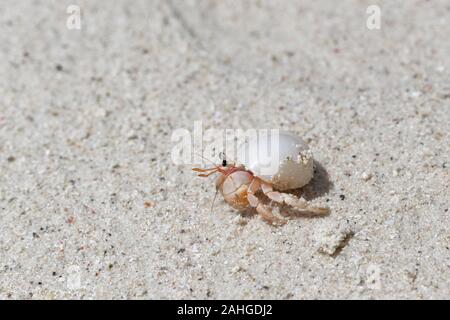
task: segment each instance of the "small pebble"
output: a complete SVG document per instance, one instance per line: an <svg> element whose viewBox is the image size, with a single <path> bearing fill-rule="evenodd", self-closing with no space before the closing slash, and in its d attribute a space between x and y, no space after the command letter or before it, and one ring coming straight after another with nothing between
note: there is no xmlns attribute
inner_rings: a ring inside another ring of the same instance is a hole
<svg viewBox="0 0 450 320"><path fill-rule="evenodd" d="M398 169L394 169L392 173L393 177L397 177L399 174L399 170Z"/></svg>
<svg viewBox="0 0 450 320"><path fill-rule="evenodd" d="M238 225L243 226L247 224L248 222L248 220L244 218L240 215L237 215L233 220L234 223Z"/></svg>
<svg viewBox="0 0 450 320"><path fill-rule="evenodd" d="M150 201L145 201L144 203L144 207L147 208L149 208L153 206L153 203Z"/></svg>
<svg viewBox="0 0 450 320"><path fill-rule="evenodd" d="M338 255L348 243L352 237L353 237L354 233L347 225L343 224L335 227L331 226L319 228L315 234L314 237L318 244L318 250L319 252L333 257Z"/></svg>
<svg viewBox="0 0 450 320"><path fill-rule="evenodd" d="M412 93L410 94L412 98L417 98L421 96L422 94L422 92L418 91L412 91L414 92L410 92Z"/></svg>
<svg viewBox="0 0 450 320"><path fill-rule="evenodd" d="M233 274L238 272L242 270L242 267L240 266L236 266L232 268L231 273L233 273Z"/></svg>
<svg viewBox="0 0 450 320"><path fill-rule="evenodd" d="M367 172L363 172L361 176L364 181L367 181L371 179L372 175L371 173Z"/></svg>

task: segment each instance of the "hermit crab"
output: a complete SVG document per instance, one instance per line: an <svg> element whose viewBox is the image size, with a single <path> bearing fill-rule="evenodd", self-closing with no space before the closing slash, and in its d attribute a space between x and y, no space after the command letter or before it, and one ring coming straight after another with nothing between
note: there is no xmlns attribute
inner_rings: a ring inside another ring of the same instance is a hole
<svg viewBox="0 0 450 320"><path fill-rule="evenodd" d="M329 208L309 206L305 199L283 191L304 187L312 179L314 170L312 153L307 145L300 137L288 132L279 132L274 139L269 137L263 138L256 136L249 139L239 148L237 156L240 162L228 161L224 156L221 165L215 165L211 168L193 168L202 178L217 173L216 184L216 193L220 193L228 204L241 212L256 211L264 221L272 225L284 225L288 220L277 216L273 213L271 203L276 203L289 206L297 212L321 215L325 215L329 212ZM261 150L267 150L269 146L271 150L265 157L261 157Z"/></svg>

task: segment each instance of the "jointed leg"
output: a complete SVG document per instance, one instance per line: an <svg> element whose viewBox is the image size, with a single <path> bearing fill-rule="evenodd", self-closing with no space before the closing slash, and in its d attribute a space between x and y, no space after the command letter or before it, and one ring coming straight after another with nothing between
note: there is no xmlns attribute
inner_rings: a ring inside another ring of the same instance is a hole
<svg viewBox="0 0 450 320"><path fill-rule="evenodd" d="M203 177L207 177L211 175L212 174L216 173L219 170L216 168L203 169L201 168L194 168L191 170L198 172L203 172L200 174L198 174L198 176Z"/></svg>
<svg viewBox="0 0 450 320"><path fill-rule="evenodd" d="M266 196L270 199L278 203L282 204L286 204L292 207L298 211L301 212L318 214L319 215L324 215L329 212L329 208L317 207L309 207L307 202L304 198L299 198L294 195L277 191L274 191L272 186L267 183L261 182L261 189Z"/></svg>
<svg viewBox="0 0 450 320"><path fill-rule="evenodd" d="M276 225L280 226L288 222L275 216L272 212L272 208L262 203L255 194L260 188L260 180L255 178L249 186L247 193L247 198L249 202L250 206L256 209L257 213L260 215L263 220L272 225Z"/></svg>

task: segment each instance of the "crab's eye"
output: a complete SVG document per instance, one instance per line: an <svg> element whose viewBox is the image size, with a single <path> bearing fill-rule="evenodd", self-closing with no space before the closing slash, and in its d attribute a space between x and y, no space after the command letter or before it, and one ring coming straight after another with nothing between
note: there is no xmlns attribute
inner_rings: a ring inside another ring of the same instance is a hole
<svg viewBox="0 0 450 320"><path fill-rule="evenodd" d="M225 160L222 161L222 166L226 167L227 165L227 161Z"/></svg>

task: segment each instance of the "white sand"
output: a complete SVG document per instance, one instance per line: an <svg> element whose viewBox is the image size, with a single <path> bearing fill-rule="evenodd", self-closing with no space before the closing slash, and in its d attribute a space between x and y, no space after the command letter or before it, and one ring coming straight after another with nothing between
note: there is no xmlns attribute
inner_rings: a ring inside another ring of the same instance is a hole
<svg viewBox="0 0 450 320"><path fill-rule="evenodd" d="M366 1L190 1L82 1L83 17L81 31L66 29L66 7L78 1L20 1L0 2L0 266L0 298L274 298L278 299L327 298L450 298L449 128L450 120L450 7L448 1L377 1L382 11L381 30L366 29ZM210 206L214 191L213 181L195 177L190 166L176 166L170 161L171 135L175 128L192 129L195 120L202 120L205 128L279 128L294 131L307 139L320 166L315 180L304 190L313 203L331 206L332 215L321 219L297 218L280 228L272 228L257 218L242 217L220 200L211 216Z"/></svg>

